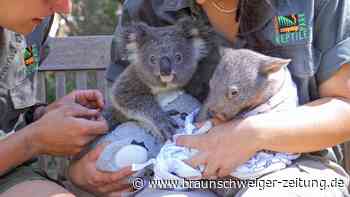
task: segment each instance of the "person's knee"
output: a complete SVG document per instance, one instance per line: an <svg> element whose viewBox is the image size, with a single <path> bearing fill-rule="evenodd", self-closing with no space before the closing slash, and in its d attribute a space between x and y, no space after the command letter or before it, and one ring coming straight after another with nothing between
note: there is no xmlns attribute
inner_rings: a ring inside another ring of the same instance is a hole
<svg viewBox="0 0 350 197"><path fill-rule="evenodd" d="M75 195L71 193L62 187L52 182L39 180L34 180L36 181L27 181L16 185L12 187L8 190L2 194L0 194L0 197L14 197L23 196L24 193L25 195L26 196L31 197L35 197L39 196L44 197L75 197Z"/></svg>

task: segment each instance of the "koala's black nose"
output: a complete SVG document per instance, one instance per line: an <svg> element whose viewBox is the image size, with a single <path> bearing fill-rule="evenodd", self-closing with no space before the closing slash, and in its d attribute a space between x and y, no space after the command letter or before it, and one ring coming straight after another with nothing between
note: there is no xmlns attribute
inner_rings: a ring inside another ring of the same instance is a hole
<svg viewBox="0 0 350 197"><path fill-rule="evenodd" d="M167 76L171 75L172 70L171 66L171 62L169 58L167 57L162 57L160 60L160 74L163 76Z"/></svg>

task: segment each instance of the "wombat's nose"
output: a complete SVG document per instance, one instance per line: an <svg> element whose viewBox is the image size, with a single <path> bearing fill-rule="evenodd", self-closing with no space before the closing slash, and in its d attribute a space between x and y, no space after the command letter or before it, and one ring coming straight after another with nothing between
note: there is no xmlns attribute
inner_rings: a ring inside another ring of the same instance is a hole
<svg viewBox="0 0 350 197"><path fill-rule="evenodd" d="M167 57L162 57L160 60L160 72L161 76L167 76L171 75L172 72L171 63L170 59Z"/></svg>

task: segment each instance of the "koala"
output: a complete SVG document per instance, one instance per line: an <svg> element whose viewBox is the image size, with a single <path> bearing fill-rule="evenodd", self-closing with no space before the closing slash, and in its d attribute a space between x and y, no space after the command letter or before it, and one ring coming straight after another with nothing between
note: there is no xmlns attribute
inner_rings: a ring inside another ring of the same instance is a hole
<svg viewBox="0 0 350 197"><path fill-rule="evenodd" d="M240 49L222 48L221 53L221 59L209 83L210 88L209 93L197 118L197 121L203 121L211 117L223 121L227 121L239 116L246 112L250 111L259 105L265 103L280 90L285 80L286 72L290 73L287 69L283 69L290 63L290 60L267 56L247 49Z"/></svg>
<svg viewBox="0 0 350 197"><path fill-rule="evenodd" d="M191 79L197 68L198 63L203 57L207 56L209 47L208 40L211 32L209 27L192 20L186 18L181 20L176 24L171 26L159 27L152 27L142 23L134 23L128 26L123 33L128 60L130 64L114 82L110 96L115 113L114 117L123 117L115 121L135 120L141 123L152 132L153 135L163 140L170 139L175 132L177 125L166 111L164 111L160 105L160 100L161 96L169 92L183 88Z"/></svg>

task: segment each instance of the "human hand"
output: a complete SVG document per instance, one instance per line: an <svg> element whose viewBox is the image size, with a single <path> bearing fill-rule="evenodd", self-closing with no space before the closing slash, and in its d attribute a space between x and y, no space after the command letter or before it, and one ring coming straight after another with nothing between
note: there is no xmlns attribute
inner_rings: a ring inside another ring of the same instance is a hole
<svg viewBox="0 0 350 197"><path fill-rule="evenodd" d="M203 4L207 1L205 0L196 0L196 3L201 5L202 4Z"/></svg>
<svg viewBox="0 0 350 197"><path fill-rule="evenodd" d="M35 153L39 154L62 155L66 156L69 155L74 155L78 153L92 140L97 136L105 133L108 129L107 123L96 109L90 109L77 104L71 105L62 105L48 112L41 118L37 121L29 125L27 128L32 132L28 143Z"/></svg>
<svg viewBox="0 0 350 197"><path fill-rule="evenodd" d="M65 105L79 104L86 107L90 109L97 109L101 110L103 108L104 104L104 100L101 92L97 90L76 90L74 91L73 91L67 95L47 106L47 111L49 111Z"/></svg>
<svg viewBox="0 0 350 197"><path fill-rule="evenodd" d="M259 141L255 132L249 121L241 120L235 120L213 127L207 134L188 136L179 136L176 140L176 145L192 148L199 150L199 153L186 162L193 167L196 168L201 165L205 166L202 178L212 178L228 176L231 172L250 158L258 151L260 146Z"/></svg>
<svg viewBox="0 0 350 197"><path fill-rule="evenodd" d="M122 169L117 172L110 173L106 172L102 172L96 169L96 162L106 145L104 144L98 146L83 157L79 160L74 162L70 167L68 171L68 174L72 182L79 187L98 196L114 197L121 196L121 192L129 192L133 189L130 187L127 178L132 174L131 167L126 167Z"/></svg>
<svg viewBox="0 0 350 197"><path fill-rule="evenodd" d="M212 118L208 120L212 123L213 126L216 126L224 123L228 121L225 121L221 119L214 117L216 118ZM195 125L197 128L201 128L205 123L207 121L202 121L204 122L199 122L195 123Z"/></svg>

